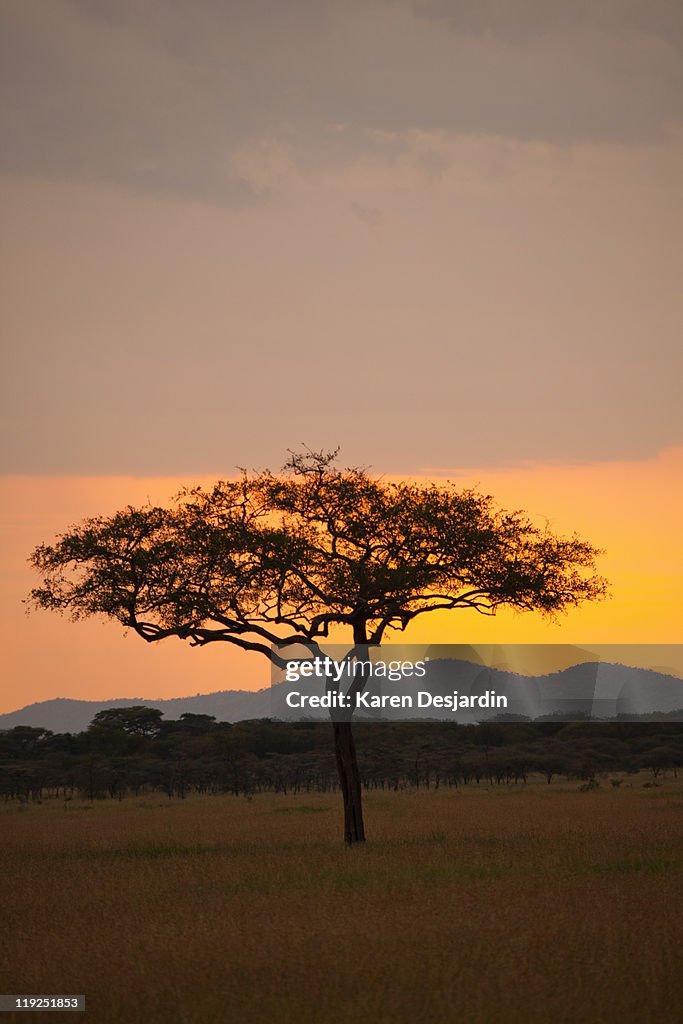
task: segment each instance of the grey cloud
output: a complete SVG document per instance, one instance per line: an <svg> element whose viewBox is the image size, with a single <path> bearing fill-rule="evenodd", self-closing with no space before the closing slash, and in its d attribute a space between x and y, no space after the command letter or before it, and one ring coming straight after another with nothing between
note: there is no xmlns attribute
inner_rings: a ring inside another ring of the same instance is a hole
<svg viewBox="0 0 683 1024"><path fill-rule="evenodd" d="M11 173L111 183L122 187L229 204L258 200L262 193L233 166L239 147L264 138L288 143L300 161L341 163L380 148L388 159L397 142L378 142L377 132L398 134L416 129L454 134L488 134L566 144L589 140L631 143L665 138L668 127L683 120L682 60L671 40L680 40L683 15L674 4L559 2L480 3L450 0L335 2L331 0L256 0L220 3L216 0L15 0L4 6L3 82L0 127L4 143L2 168Z"/></svg>
<svg viewBox="0 0 683 1024"><path fill-rule="evenodd" d="M596 31L610 33L634 32L665 39L679 46L683 45L683 7L678 0L576 0L570 3L565 0L412 0L412 9L417 16L432 19L445 19L452 30L459 33L488 34L516 41L549 33Z"/></svg>
<svg viewBox="0 0 683 1024"><path fill-rule="evenodd" d="M30 1L7 20L2 52L3 98L0 112L3 143L2 169L8 173L110 183L128 188L231 203L249 201L257 197L248 183L230 171L229 144L248 128L245 122L222 130L225 119L220 92L201 88L201 70L195 66L181 72L167 53L147 48L120 26L95 27L58 0L49 7Z"/></svg>

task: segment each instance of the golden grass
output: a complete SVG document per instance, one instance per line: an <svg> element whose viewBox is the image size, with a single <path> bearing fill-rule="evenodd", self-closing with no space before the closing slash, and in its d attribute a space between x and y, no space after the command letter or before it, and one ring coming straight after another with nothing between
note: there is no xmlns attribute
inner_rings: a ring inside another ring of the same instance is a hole
<svg viewBox="0 0 683 1024"><path fill-rule="evenodd" d="M238 1022L394 1024L451 1021L478 1024L632 1024L678 1024L683 1018L682 914L683 874L683 784L668 782L659 789L645 789L637 782L630 788L580 793L572 785L369 794L365 803L371 840L364 848L345 849L340 842L340 798L320 795L195 798L172 802L156 796L94 805L50 802L20 810L10 803L0 808L2 888L0 992L86 993L88 1021L186 1024Z"/></svg>

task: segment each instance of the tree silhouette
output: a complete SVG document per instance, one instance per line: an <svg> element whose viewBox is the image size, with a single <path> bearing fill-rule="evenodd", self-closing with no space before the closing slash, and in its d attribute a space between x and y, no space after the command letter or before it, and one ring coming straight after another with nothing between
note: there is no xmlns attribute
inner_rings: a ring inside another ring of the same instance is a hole
<svg viewBox="0 0 683 1024"><path fill-rule="evenodd" d="M160 710L143 706L133 706L131 707L115 707L102 710L95 715L90 727L92 729L100 728L118 730L130 735L144 736L157 735L160 731L163 714Z"/></svg>
<svg viewBox="0 0 683 1024"><path fill-rule="evenodd" d="M449 484L392 483L372 478L364 468L336 468L336 452L304 450L291 453L281 473L242 471L238 479L183 491L169 507L129 507L111 516L88 519L50 544L37 547L30 558L43 579L28 600L33 606L69 612L74 619L98 614L116 620L152 644L176 636L196 646L223 641L284 664L278 649L296 643L314 649L316 642L345 627L356 651L380 644L389 630L405 631L417 617L434 611L468 608L490 616L501 605L551 615L605 594L605 581L594 572L595 548L576 537L559 537L533 524L523 512L498 510L490 496ZM344 838L349 843L365 840L360 779L351 723L333 720L335 754L344 803ZM359 672L352 685L357 689L367 681Z"/></svg>

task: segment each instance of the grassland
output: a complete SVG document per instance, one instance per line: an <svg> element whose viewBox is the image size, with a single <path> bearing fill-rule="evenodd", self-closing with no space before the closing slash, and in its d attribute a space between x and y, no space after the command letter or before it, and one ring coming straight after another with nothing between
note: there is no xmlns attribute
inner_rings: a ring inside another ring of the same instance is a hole
<svg viewBox="0 0 683 1024"><path fill-rule="evenodd" d="M2 909L0 992L86 993L86 1020L127 1024L238 1022L396 1024L407 1022L639 1024L678 1024L683 1018L683 784L671 781L653 790L636 780L632 786L584 793L571 784L368 794L367 818L371 841L361 849L341 845L339 797L320 795L193 798L177 802L158 797L86 804L56 802L0 808Z"/></svg>

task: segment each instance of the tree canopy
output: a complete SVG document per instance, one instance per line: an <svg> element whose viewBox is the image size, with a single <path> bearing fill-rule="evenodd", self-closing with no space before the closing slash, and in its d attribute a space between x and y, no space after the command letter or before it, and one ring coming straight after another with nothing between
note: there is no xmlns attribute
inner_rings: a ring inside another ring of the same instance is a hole
<svg viewBox="0 0 683 1024"><path fill-rule="evenodd" d="M139 705L128 707L115 707L104 709L96 714L91 724L90 729L107 729L120 730L128 734L141 736L145 737L158 734L160 730L163 714L160 710Z"/></svg>
<svg viewBox="0 0 683 1024"><path fill-rule="evenodd" d="M152 643L173 635L199 646L220 640L272 656L271 645L327 638L331 626L352 626L355 639L378 645L390 630L405 630L416 617L435 610L469 608L491 615L502 605L554 615L605 593L605 581L594 572L597 549L575 536L559 538L521 512L497 509L491 496L445 484L394 483L372 478L364 468L334 469L332 453L291 454L283 475L243 472L239 479L183 491L170 507L127 508L111 516L92 518L33 552L32 562L44 579L29 595L34 606L70 612L74 618L96 614L115 619Z"/></svg>

